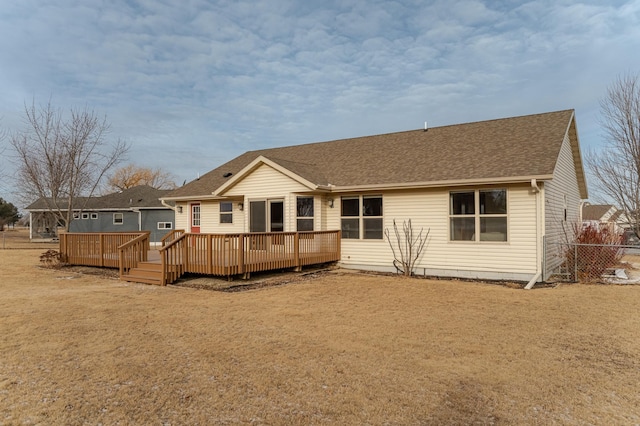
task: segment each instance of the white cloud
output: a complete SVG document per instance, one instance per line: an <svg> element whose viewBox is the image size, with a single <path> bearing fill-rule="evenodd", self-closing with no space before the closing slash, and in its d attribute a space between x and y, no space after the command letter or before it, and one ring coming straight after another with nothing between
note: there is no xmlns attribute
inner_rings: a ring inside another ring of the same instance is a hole
<svg viewBox="0 0 640 426"><path fill-rule="evenodd" d="M179 177L192 178L193 169L202 172L248 149L418 128L426 118L433 125L445 124L576 107L583 145L597 145L597 102L609 82L622 72L640 70L640 8L640 0L603 2L538 0L497 2L466 0L454 1L383 0L313 1L276 0L267 2L195 0L181 2L146 0L133 3L120 0L27 0L5 4L0 10L0 49L3 65L0 69L0 92L5 102L0 108L3 126L18 126L22 103L34 97L41 101L50 97L61 107L86 104L108 115L115 132L133 142L136 158L162 165L175 166L177 157L188 159L188 164L175 170Z"/></svg>

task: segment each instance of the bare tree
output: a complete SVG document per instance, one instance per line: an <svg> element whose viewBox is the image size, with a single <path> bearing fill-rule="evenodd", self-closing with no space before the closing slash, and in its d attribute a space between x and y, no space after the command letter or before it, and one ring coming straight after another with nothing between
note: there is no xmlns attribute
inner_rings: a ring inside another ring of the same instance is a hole
<svg viewBox="0 0 640 426"><path fill-rule="evenodd" d="M621 76L610 86L606 95L600 102L602 118L602 123L605 133L605 147L599 152L591 151L587 156L587 163L596 179L598 188L618 205L625 213L631 228L640 238L640 74Z"/></svg>
<svg viewBox="0 0 640 426"><path fill-rule="evenodd" d="M176 186L173 175L169 172L164 171L158 168L153 169L130 164L117 169L114 173L109 176L107 184L107 190L112 191L121 191L139 185L147 185L157 189L175 189Z"/></svg>
<svg viewBox="0 0 640 426"><path fill-rule="evenodd" d="M68 118L63 117L62 110L53 108L50 102L37 108L34 102L29 106L25 105L25 129L10 136L10 143L16 151L17 175L17 185L26 200L42 199L46 204L48 210L64 223L67 231L73 218L73 209L83 209L81 199L92 196L106 173L122 160L128 150L128 145L119 139L112 143L107 140L109 126L105 118L101 118L94 111L86 109L71 109Z"/></svg>

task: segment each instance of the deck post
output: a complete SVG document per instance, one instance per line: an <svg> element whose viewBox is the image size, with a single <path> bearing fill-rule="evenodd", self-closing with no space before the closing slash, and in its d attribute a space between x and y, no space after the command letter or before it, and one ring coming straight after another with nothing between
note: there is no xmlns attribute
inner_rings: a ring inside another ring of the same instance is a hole
<svg viewBox="0 0 640 426"><path fill-rule="evenodd" d="M124 274L124 258L125 258L124 254L124 250L120 249L119 252L119 277L121 280Z"/></svg>
<svg viewBox="0 0 640 426"><path fill-rule="evenodd" d="M213 246L212 242L213 238L213 235L209 234L207 234L206 238L206 257L207 255L206 262L207 274L213 274Z"/></svg>
<svg viewBox="0 0 640 426"><path fill-rule="evenodd" d="M165 257L166 259L166 252L161 252L161 262L162 268L161 283L162 287L167 285L167 267Z"/></svg>
<svg viewBox="0 0 640 426"><path fill-rule="evenodd" d="M104 234L100 233L99 236L99 249L100 267L104 267Z"/></svg>
<svg viewBox="0 0 640 426"><path fill-rule="evenodd" d="M185 238L185 244L183 244L183 254L182 252L183 263L185 270L189 271L190 269L188 251L189 253L189 240Z"/></svg>
<svg viewBox="0 0 640 426"><path fill-rule="evenodd" d="M300 262L300 247L299 232L294 233L294 262L295 266L294 270L297 272L300 272L302 268Z"/></svg>
<svg viewBox="0 0 640 426"><path fill-rule="evenodd" d="M245 272L244 258L245 244L245 234L239 234L238 239L237 261L238 265L238 274L244 274Z"/></svg>

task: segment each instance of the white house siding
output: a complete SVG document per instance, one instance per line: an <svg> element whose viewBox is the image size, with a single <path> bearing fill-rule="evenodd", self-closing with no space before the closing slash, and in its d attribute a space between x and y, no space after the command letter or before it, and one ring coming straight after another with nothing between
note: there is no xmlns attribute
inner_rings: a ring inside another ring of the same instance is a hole
<svg viewBox="0 0 640 426"><path fill-rule="evenodd" d="M508 207L508 243L474 242L449 242L449 189L411 191L383 192L383 205L384 227L389 230L394 242L393 221L395 219L401 233L403 221L411 219L414 231L429 230L429 239L422 257L417 265L416 273L430 275L463 277L472 278L530 280L535 273L537 262L535 203L536 197L527 185L507 187ZM387 240L359 240L343 239L341 265L350 268L366 269L384 271L394 271L392 253ZM329 215L327 222L328 229L340 229L340 197L336 196L335 209L328 209Z"/></svg>
<svg viewBox="0 0 640 426"><path fill-rule="evenodd" d="M569 138L567 134L562 144L553 179L544 185L545 205L545 271L544 276L545 280L562 262L562 244L572 240L573 236L573 227L579 225L581 200ZM564 219L565 197L566 195L567 220Z"/></svg>
<svg viewBox="0 0 640 426"><path fill-rule="evenodd" d="M244 212L243 231L248 233L249 215L249 202L256 200L274 200L279 199L284 200L284 222L285 231L296 231L296 197L299 195L309 195L309 188L305 186L288 176L267 165L263 164L223 194L224 196L233 197L244 197ZM314 229L318 230L321 222L321 211L320 204L322 197L318 195L314 195Z"/></svg>

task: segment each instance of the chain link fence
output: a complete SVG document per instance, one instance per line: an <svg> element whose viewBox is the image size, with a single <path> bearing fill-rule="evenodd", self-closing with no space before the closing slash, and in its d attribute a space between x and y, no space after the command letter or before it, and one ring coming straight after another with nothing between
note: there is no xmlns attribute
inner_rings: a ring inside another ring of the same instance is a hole
<svg viewBox="0 0 640 426"><path fill-rule="evenodd" d="M631 262L627 261L626 257L636 255L640 256L640 246L611 244L554 243L547 243L546 250L555 254L559 258L553 259L558 266L551 271L550 280L572 282L608 282L623 281L631 279L629 275L635 270ZM640 270L637 275L640 275Z"/></svg>

